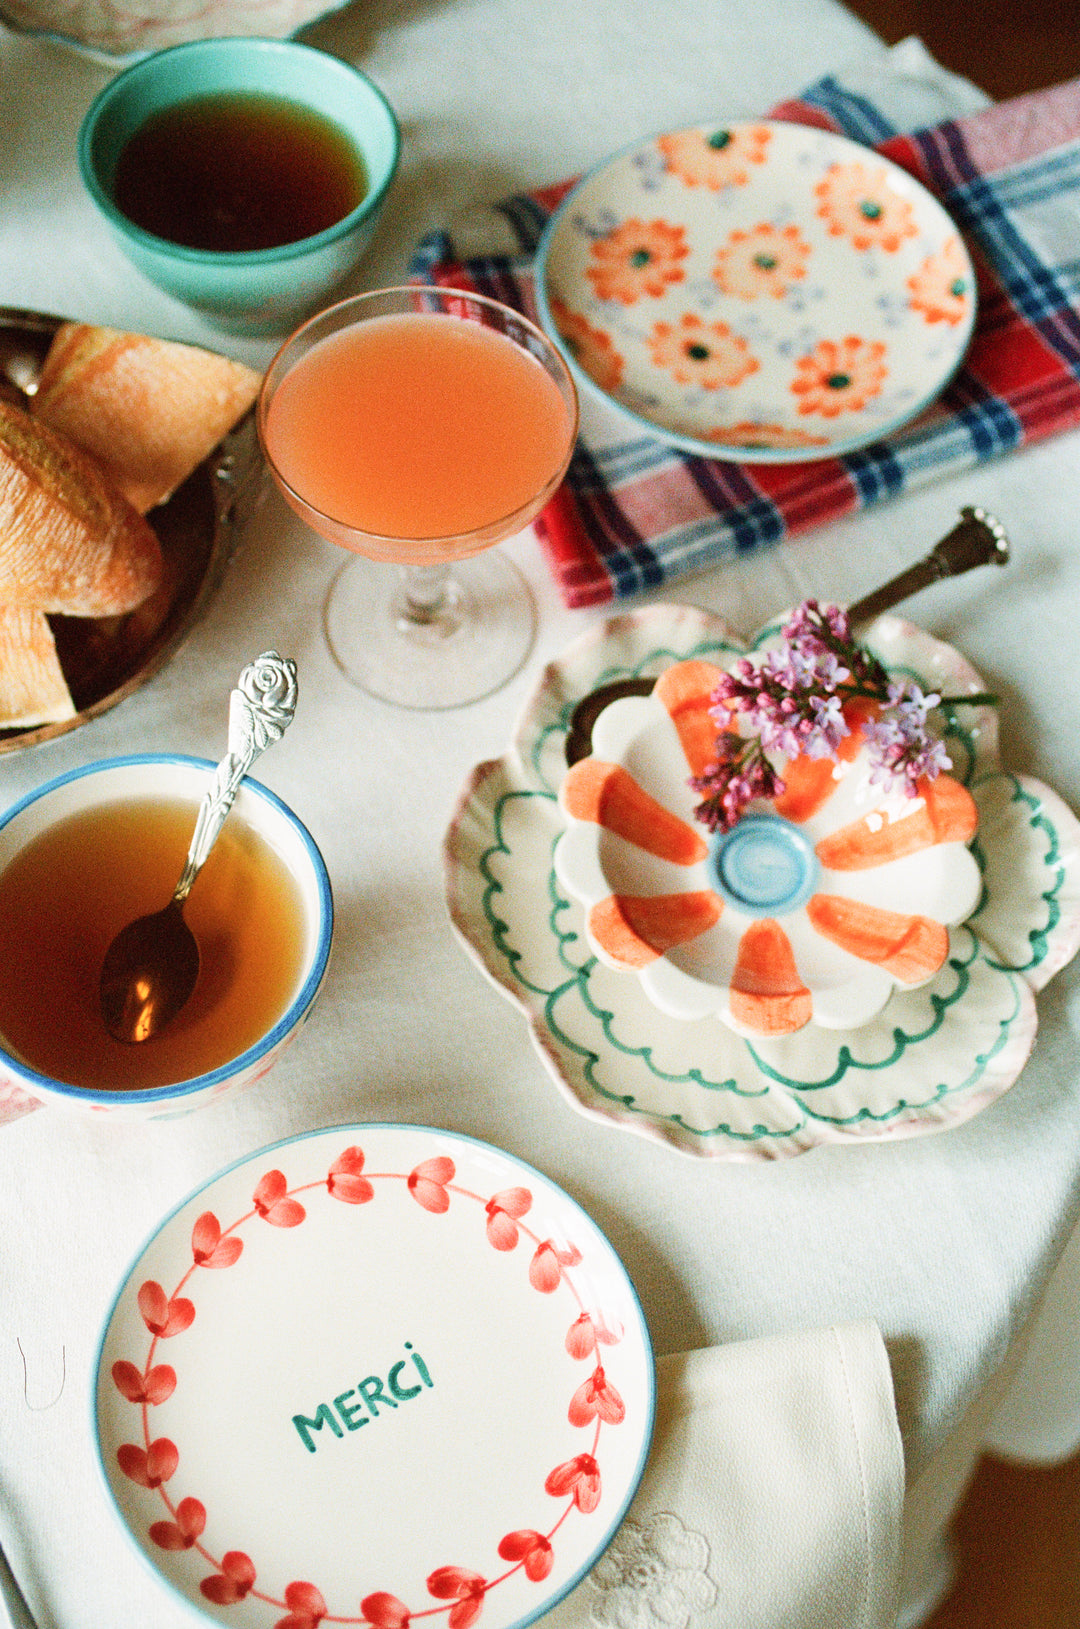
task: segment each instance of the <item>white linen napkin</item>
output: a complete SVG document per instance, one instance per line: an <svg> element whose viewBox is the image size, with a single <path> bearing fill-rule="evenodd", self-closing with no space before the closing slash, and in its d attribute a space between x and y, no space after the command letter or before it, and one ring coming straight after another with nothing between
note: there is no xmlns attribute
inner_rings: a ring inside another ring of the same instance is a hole
<svg viewBox="0 0 1080 1629"><path fill-rule="evenodd" d="M896 1622L904 1468L888 1360L878 1325L865 1321L673 1355L659 1360L656 1432L643 1481L613 1542L585 1578L544 1620L549 1629L817 1629L889 1629Z"/></svg>

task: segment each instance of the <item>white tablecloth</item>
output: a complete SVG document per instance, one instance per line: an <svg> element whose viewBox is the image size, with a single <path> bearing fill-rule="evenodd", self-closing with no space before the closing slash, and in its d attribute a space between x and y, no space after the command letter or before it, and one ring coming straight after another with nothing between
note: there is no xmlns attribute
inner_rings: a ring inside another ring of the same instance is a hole
<svg viewBox="0 0 1080 1629"><path fill-rule="evenodd" d="M338 557L269 498L253 522L214 604L177 657L153 682L96 723L32 753L0 757L0 798L6 804L49 776L93 758L156 747L214 757L223 749L226 691L250 656L270 645L298 660L303 698L295 726L258 771L299 813L320 843L333 879L338 913L335 955L319 1009L294 1048L258 1087L184 1122L112 1127L41 1111L0 1130L0 1520L44 1622L65 1629L144 1629L148 1583L110 1529L93 1475L84 1408L99 1325L123 1271L157 1220L189 1190L231 1160L293 1131L363 1119L434 1123L489 1140L537 1165L572 1192L609 1234L635 1281L660 1355L872 1319L884 1333L908 1472L905 1619L913 1622L931 1585L941 1525L961 1487L1080 1207L1080 983L1071 967L1041 994L1038 1047L1019 1081L995 1106L945 1135L815 1153L763 1166L703 1162L578 1116L548 1080L517 1013L485 982L454 941L443 908L440 839L470 767L501 752L542 664L603 614L562 609L531 536L507 546L532 583L541 616L538 642L524 672L487 702L445 715L403 714L363 697L342 679L322 644L317 609ZM750 0L545 0L359 0L312 36L356 61L386 90L403 123L404 159L382 228L356 286L400 280L416 237L499 195L566 175L644 133L706 116L750 116L835 66L870 52L872 71L890 71L873 35L830 0L788 0L782 17ZM807 594L851 600L927 550L967 502L986 505L1006 522L1015 550L1008 572L934 587L911 607L927 628L960 647L1003 696L1003 759L1080 804L1080 763L1068 672L1080 608L1080 437L1072 434L777 549L688 580L665 597L708 606L745 631ZM76 127L106 71L70 53L0 33L0 301L216 345L259 365L269 346L228 341L142 282L114 248L77 181ZM917 51L901 59L909 93L930 121L973 97L968 87L924 78Z"/></svg>

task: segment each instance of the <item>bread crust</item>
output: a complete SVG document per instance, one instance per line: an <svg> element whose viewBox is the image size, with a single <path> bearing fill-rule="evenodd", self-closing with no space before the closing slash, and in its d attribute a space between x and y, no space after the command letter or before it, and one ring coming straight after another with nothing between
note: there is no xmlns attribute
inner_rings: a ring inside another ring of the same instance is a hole
<svg viewBox="0 0 1080 1629"><path fill-rule="evenodd" d="M255 401L262 377L247 366L202 348L94 325L68 322L59 327L46 358L31 405L31 413L93 454L132 504L143 513L166 499L214 448Z"/></svg>
<svg viewBox="0 0 1080 1629"><path fill-rule="evenodd" d="M58 659L53 634L44 613L31 607L0 606L0 727L25 729L74 718L76 710Z"/></svg>
<svg viewBox="0 0 1080 1629"><path fill-rule="evenodd" d="M114 615L135 609L159 586L165 570L161 548L153 529L113 486L91 455L13 404L0 400L0 604L34 607L42 611L89 617Z"/></svg>

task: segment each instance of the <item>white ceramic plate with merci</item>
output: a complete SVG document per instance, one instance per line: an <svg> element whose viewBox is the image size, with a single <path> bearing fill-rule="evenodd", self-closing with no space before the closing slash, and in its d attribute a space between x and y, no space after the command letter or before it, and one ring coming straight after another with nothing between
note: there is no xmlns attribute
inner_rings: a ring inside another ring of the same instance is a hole
<svg viewBox="0 0 1080 1629"><path fill-rule="evenodd" d="M580 1207L540 1173L481 1141L422 1127L363 1124L307 1134L251 1155L198 1190L163 1222L128 1274L108 1319L99 1356L94 1424L104 1476L123 1526L160 1577L208 1619L249 1629L300 1628L323 1621L400 1629L416 1617L454 1629L503 1629L533 1621L573 1587L608 1545L637 1487L649 1447L655 1405L652 1353L637 1296L614 1250Z"/></svg>
<svg viewBox="0 0 1080 1629"><path fill-rule="evenodd" d="M537 301L543 322L582 382L651 434L705 457L762 463L801 461L841 455L883 438L912 420L940 394L963 358L976 320L976 284L972 264L955 224L937 200L909 173L865 146L830 132L790 123L760 121L686 128L647 139L605 161L581 180L548 222L537 255Z"/></svg>
<svg viewBox="0 0 1080 1629"><path fill-rule="evenodd" d="M746 1160L792 1157L821 1144L850 1144L938 1132L972 1117L1013 1085L1029 1055L1038 1028L1035 995L1080 947L1080 822L1048 786L999 765L996 713L992 707L963 707L944 736L956 777L971 792L980 818L972 846L984 877L982 896L967 923L951 931L947 961L928 983L893 995L876 1018L853 1029L825 1029L814 1023L775 1037L739 1036L715 1015L690 1020L667 1015L644 996L637 974L600 963L587 940L585 909L560 885L553 856L568 823L559 806L567 736L577 702L603 684L660 674L678 661L697 658L724 666L776 636L777 620L747 643L712 614L687 606L655 605L615 617L586 634L546 668L503 756L477 765L462 791L443 845L448 907L459 940L494 985L521 1010L545 1069L576 1109L701 1158ZM958 651L898 617L880 617L867 631L865 640L890 670L946 695L983 691L986 685Z"/></svg>

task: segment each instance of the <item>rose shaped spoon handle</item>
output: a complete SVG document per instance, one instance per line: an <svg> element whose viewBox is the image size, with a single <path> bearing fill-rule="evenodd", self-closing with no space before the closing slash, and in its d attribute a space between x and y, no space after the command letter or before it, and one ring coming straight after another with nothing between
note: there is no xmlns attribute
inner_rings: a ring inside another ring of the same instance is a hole
<svg viewBox="0 0 1080 1629"><path fill-rule="evenodd" d="M183 870L169 903L162 909L130 922L116 935L104 957L99 984L99 1005L106 1028L117 1040L136 1044L150 1039L181 1010L194 990L200 967L199 948L181 910L234 802L239 785L257 757L282 736L294 716L297 694L295 663L268 650L244 669L230 698L227 753L217 767L199 807L195 828Z"/></svg>
<svg viewBox="0 0 1080 1629"><path fill-rule="evenodd" d="M228 732L228 748L199 807L196 823L185 865L172 899L181 904L187 897L234 802L239 785L257 757L281 737L294 716L297 692L295 664L272 651L264 652L241 672L236 689L231 692Z"/></svg>

